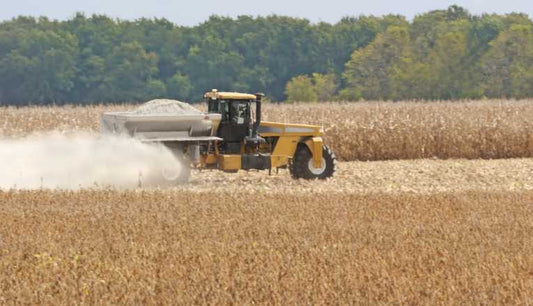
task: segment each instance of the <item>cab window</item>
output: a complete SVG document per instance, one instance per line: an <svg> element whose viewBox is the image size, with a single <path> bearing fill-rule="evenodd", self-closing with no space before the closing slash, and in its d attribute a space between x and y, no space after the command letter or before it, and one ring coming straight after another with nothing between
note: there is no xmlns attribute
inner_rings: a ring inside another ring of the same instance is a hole
<svg viewBox="0 0 533 306"><path fill-rule="evenodd" d="M222 121L227 122L229 122L231 114L230 115L229 103L226 101L220 101L219 107L221 108L219 110L222 115Z"/></svg>
<svg viewBox="0 0 533 306"><path fill-rule="evenodd" d="M213 113L220 113L219 106L219 104L217 100L208 99L208 112Z"/></svg>
<svg viewBox="0 0 533 306"><path fill-rule="evenodd" d="M232 123L237 124L243 124L247 123L250 116L249 113L249 109L248 105L250 105L246 102L245 102L236 101L232 102Z"/></svg>

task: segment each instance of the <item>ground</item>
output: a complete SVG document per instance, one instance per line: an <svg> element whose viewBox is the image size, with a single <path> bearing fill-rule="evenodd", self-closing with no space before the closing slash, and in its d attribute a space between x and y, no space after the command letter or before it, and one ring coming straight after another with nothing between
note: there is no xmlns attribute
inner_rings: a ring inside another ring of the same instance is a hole
<svg viewBox="0 0 533 306"><path fill-rule="evenodd" d="M333 301L341 303L484 303L529 304L533 295L532 273L533 261L533 159L511 159L490 161L430 160L371 162L341 162L335 179L325 181L293 181L285 170L269 177L266 172L241 172L235 175L208 171L194 172L190 185L162 190L139 189L127 191L113 190L51 191L44 190L0 192L0 302L51 303L77 301L84 303L310 303Z"/></svg>
<svg viewBox="0 0 533 306"><path fill-rule="evenodd" d="M0 190L0 304L163 304L327 304L533 304L533 160L528 136L533 134L529 114L533 108L525 102L490 102L484 120L473 122L463 118L453 121L457 114L446 117L443 130L435 130L438 125L412 124L413 134L392 139L389 133L410 133L406 120L414 115L408 103L393 111L396 104L367 110L364 106L337 105L346 113L334 112L335 123L326 126L327 132L344 131L330 142L342 154L335 177L325 181L292 180L286 169L269 176L267 171L254 171L232 174L215 171L193 171L190 184L164 189L137 188L128 190L105 187L77 190ZM8 137L21 137L33 131L73 129L96 131L99 108L51 108L1 109L4 119L2 133ZM438 155L457 154L460 158L446 159L431 158L356 162L357 157L417 156L426 143ZM286 116L297 114L314 106L282 106ZM460 159L478 156L485 152L508 159ZM366 123L353 122L354 115L366 112ZM433 106L415 106L437 118ZM442 115L457 107L444 103ZM357 134L357 141L347 142L350 131ZM483 107L481 102L474 102L476 111ZM350 154L358 144L357 154Z"/></svg>

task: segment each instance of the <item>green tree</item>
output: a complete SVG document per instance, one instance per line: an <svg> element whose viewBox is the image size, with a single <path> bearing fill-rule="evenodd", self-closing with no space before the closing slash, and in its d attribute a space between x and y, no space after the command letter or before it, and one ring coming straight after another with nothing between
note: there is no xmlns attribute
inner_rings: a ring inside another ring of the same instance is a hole
<svg viewBox="0 0 533 306"><path fill-rule="evenodd" d="M300 75L309 76L316 100L331 100L332 92L340 91L339 97L345 99L443 99L494 97L531 97L531 55L530 34L533 22L527 14L513 13L504 15L488 14L474 16L457 5L446 9L427 12L416 16L411 23L399 15L346 17L333 24L322 22L314 24L305 19L274 15L263 17L241 16L237 18L213 16L201 24L191 27L178 26L164 19L117 20L103 15L86 16L78 12L71 20L59 21L24 16L0 23L0 103L79 103L141 101L157 96L165 96L199 101L204 91L212 89L263 92L273 100L286 100L287 84Z"/></svg>
<svg viewBox="0 0 533 306"><path fill-rule="evenodd" d="M155 83L151 82L156 78L158 72L157 63L157 56L153 53L147 53L137 41L130 43L124 43L114 48L108 62L108 66L115 68L110 72L106 84L109 95L109 99L116 102L131 101L142 101L151 98L150 94L154 94L153 90L158 90L157 87L161 87L161 83Z"/></svg>
<svg viewBox="0 0 533 306"><path fill-rule="evenodd" d="M336 78L333 73L323 74L317 73L313 73L311 77L305 75L301 75L293 78L287 83L286 88L287 100L288 102L303 101L311 102L320 101L329 101L333 100L337 90Z"/></svg>
<svg viewBox="0 0 533 306"><path fill-rule="evenodd" d="M146 88L146 100L158 98L163 98L166 96L167 90L165 83L164 84L161 80L155 79L151 79L147 81Z"/></svg>
<svg viewBox="0 0 533 306"><path fill-rule="evenodd" d="M195 98L190 96L193 89L193 87L189 79L186 75L179 74L175 74L174 76L167 81L167 92L169 98L174 98L182 100L194 99Z"/></svg>
<svg viewBox="0 0 533 306"><path fill-rule="evenodd" d="M335 74L331 73L325 74L313 73L312 78L313 88L317 96L317 101L329 101L333 100L337 90L337 86Z"/></svg>
<svg viewBox="0 0 533 306"><path fill-rule="evenodd" d="M468 34L468 20L460 20L447 24L448 31L439 35L435 41L435 45L429 55L428 62L435 71L437 75L432 85L431 83L432 93L430 98L451 99L455 99L462 98L464 93L470 85L465 72L465 65L468 59L468 44L467 40Z"/></svg>
<svg viewBox="0 0 533 306"><path fill-rule="evenodd" d="M347 86L340 94L341 98L350 100L353 99L357 100L362 98L367 99L388 99L392 98L390 74L401 61L408 51L409 41L409 35L406 27L390 26L385 33L378 35L373 43L368 46L353 53L351 59L347 62L343 77Z"/></svg>
<svg viewBox="0 0 533 306"><path fill-rule="evenodd" d="M305 75L301 75L292 79L287 83L285 92L287 96L287 102L313 102L317 101L318 97L315 91L311 78Z"/></svg>
<svg viewBox="0 0 533 306"><path fill-rule="evenodd" d="M408 55L404 55L399 63L395 64L390 70L391 86L391 94L390 99L395 100L399 100L406 99L410 100L417 99L432 99L434 95L432 87L436 82L437 76L434 69L430 64L419 61Z"/></svg>
<svg viewBox="0 0 533 306"><path fill-rule="evenodd" d="M44 31L36 29L20 29L13 32L0 31L0 100L4 103L33 103L37 104L46 103L61 103L67 101L67 94L73 86L73 80L75 72L74 67L76 55L78 51L76 37L65 32Z"/></svg>
<svg viewBox="0 0 533 306"><path fill-rule="evenodd" d="M491 49L483 58L481 63L483 71L483 87L485 95L489 97L524 97L533 95L533 81L532 77L533 65L533 36L531 26L517 24L511 26L510 29L501 33L496 40L491 43Z"/></svg>

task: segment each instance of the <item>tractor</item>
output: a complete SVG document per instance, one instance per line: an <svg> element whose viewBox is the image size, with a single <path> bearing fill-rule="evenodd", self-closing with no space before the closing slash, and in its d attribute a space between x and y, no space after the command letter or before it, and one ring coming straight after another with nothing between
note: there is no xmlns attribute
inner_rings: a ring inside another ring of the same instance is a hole
<svg viewBox="0 0 533 306"><path fill-rule="evenodd" d="M180 113L136 113L132 112L106 113L101 118L102 133L126 134L145 142L159 142L172 151L179 160L191 167L184 167L178 172L168 171L162 174L169 183L182 183L189 180L190 168L205 169L216 169L228 172L237 172L241 170L266 170L270 173L273 169L288 168L292 177L296 179L325 179L333 176L336 165L335 153L323 141L323 127L315 125L278 123L262 120L261 106L264 95L260 93L253 94L230 92L220 92L214 89L204 94L204 100L207 105L207 112L201 112L184 103L176 101L171 102L187 111ZM160 105L162 100L155 100L149 103Z"/></svg>

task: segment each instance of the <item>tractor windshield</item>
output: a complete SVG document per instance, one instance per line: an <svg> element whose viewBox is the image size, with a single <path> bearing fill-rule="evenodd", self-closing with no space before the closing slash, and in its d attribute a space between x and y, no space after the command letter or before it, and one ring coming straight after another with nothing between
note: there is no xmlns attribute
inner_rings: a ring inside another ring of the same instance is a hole
<svg viewBox="0 0 533 306"><path fill-rule="evenodd" d="M244 124L249 124L251 121L251 115L250 104L251 104L249 100L208 100L208 112L213 113L220 113L222 116L222 122L241 125Z"/></svg>
<svg viewBox="0 0 533 306"><path fill-rule="evenodd" d="M249 107L249 102L233 101L232 100L232 104L231 115L232 123L237 124L243 124L248 123L250 118Z"/></svg>

